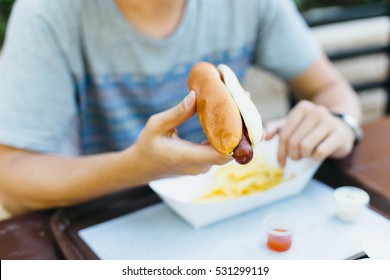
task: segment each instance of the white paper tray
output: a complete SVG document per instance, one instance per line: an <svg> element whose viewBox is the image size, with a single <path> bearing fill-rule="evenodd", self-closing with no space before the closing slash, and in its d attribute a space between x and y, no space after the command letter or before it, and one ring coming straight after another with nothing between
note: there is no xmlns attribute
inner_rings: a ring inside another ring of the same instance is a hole
<svg viewBox="0 0 390 280"><path fill-rule="evenodd" d="M266 191L242 197L232 200L227 200L218 202L202 203L196 202L196 199L208 192L208 187L212 180L214 169L207 173L195 176L186 176L177 178L154 181L149 183L150 187L177 213L193 226L197 228L216 222L267 204L293 195L301 192L319 167L319 163L311 159L304 159L297 161L288 160L286 167L284 171L286 177L293 177L273 188ZM261 143L257 151L271 164L277 166L276 156L278 139L276 137L270 141Z"/></svg>

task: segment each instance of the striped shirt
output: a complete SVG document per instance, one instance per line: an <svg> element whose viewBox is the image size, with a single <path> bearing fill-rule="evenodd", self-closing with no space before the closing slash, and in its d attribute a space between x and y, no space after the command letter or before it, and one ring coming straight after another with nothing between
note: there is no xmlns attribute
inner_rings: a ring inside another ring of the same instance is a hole
<svg viewBox="0 0 390 280"><path fill-rule="evenodd" d="M39 152L61 154L93 154L124 149L134 143L149 117L154 114L170 108L180 102L188 92L187 79L191 66L200 61L208 61L214 64L224 63L230 66L241 80L250 65L261 67L285 79L290 79L306 70L316 59L321 51L290 0L188 0L182 20L174 33L163 39L151 38L141 33L124 18L113 0L19 0L14 6L0 63L0 143ZM196 142L201 142L205 138L196 115L178 128L180 137Z"/></svg>

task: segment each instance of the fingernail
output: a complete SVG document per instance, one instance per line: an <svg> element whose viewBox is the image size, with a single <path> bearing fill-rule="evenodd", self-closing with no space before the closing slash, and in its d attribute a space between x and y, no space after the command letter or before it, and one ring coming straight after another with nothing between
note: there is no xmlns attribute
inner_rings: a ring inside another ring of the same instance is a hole
<svg viewBox="0 0 390 280"><path fill-rule="evenodd" d="M191 105L193 101L195 94L195 92L194 91L190 91L188 95L186 96L184 100L184 104L185 108L187 108L188 109Z"/></svg>

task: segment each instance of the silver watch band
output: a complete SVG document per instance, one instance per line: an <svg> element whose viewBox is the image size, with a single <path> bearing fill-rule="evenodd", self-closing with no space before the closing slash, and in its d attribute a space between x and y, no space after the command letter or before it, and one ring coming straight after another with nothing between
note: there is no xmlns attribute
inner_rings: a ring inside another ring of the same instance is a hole
<svg viewBox="0 0 390 280"><path fill-rule="evenodd" d="M356 118L349 114L341 113L336 113L332 112L333 115L339 118L349 127L350 127L353 132L355 136L354 146L358 144L363 138L363 132L359 123Z"/></svg>

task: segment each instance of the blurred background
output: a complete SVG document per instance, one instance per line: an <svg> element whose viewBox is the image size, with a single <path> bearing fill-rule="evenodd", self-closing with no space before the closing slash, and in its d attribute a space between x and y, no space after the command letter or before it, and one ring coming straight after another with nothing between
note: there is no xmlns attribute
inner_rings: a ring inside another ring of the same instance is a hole
<svg viewBox="0 0 390 280"><path fill-rule="evenodd" d="M308 23L312 27L315 35L322 45L325 51L340 71L351 83L358 92L362 102L364 111L364 121L370 121L390 113L390 101L388 97L390 89L389 73L390 33L390 20L389 13L390 0L295 0L296 4ZM291 95L284 83L271 75L258 69L251 69L245 81L245 85L252 95L264 119L269 120L284 116L292 104ZM14 0L0 0L0 51L4 39L7 22Z"/></svg>
<svg viewBox="0 0 390 280"><path fill-rule="evenodd" d="M314 35L341 74L345 76L358 93L363 107L363 122L369 122L381 118L386 115L390 115L390 4L390 0L382 1L370 0L294 0L300 11L313 30ZM252 96L259 109L265 121L285 116L289 109L294 103L292 96L285 84L276 78L258 69L253 69L249 72L246 82L247 89L252 92Z"/></svg>
<svg viewBox="0 0 390 280"><path fill-rule="evenodd" d="M11 10L14 0L0 0L0 47L1 47L4 40L5 33L7 20Z"/></svg>
<svg viewBox="0 0 390 280"><path fill-rule="evenodd" d="M389 0L325 0L294 0L298 7L300 11L304 12L314 8L333 7L337 6L342 7L349 7L353 6L369 4L377 3L390 4ZM0 46L2 45L4 38L6 27L7 20L11 10L13 4L16 0L0 0Z"/></svg>
<svg viewBox="0 0 390 280"><path fill-rule="evenodd" d="M389 1L383 0L294 0L298 7L301 11L305 11L309 9L323 7L339 6L344 7L369 4L376 3L389 3Z"/></svg>

